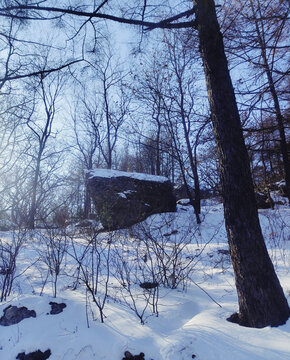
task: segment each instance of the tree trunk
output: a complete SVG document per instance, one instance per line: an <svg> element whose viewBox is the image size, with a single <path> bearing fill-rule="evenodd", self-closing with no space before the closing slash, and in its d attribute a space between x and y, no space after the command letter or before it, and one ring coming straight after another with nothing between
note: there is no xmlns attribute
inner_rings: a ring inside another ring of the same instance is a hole
<svg viewBox="0 0 290 360"><path fill-rule="evenodd" d="M156 143L156 175L161 175L161 163L160 158L161 154L160 147L160 141L161 129L161 125L159 119L159 115L157 118L157 126Z"/></svg>
<svg viewBox="0 0 290 360"><path fill-rule="evenodd" d="M188 124L188 127L186 123L186 118L184 108L184 99L183 90L181 85L179 82L179 89L181 96L180 103L181 111L181 119L183 127L185 141L186 143L188 156L191 170L193 179L194 181L194 189L195 195L194 200L193 200L191 195L191 201L195 201L194 202L194 208L196 213L199 214L201 213L201 208L200 187L199 178L197 169L197 165L196 158L194 159L193 155L193 151L192 147L190 143L189 132L190 128ZM187 183L185 183L186 188L188 189Z"/></svg>
<svg viewBox="0 0 290 360"><path fill-rule="evenodd" d="M36 202L38 181L40 172L40 170L41 156L42 154L41 149L38 154L35 172L34 175L33 184L32 182L32 187L31 204L28 216L28 223L27 225L28 229L34 229L35 227L36 204Z"/></svg>
<svg viewBox="0 0 290 360"><path fill-rule="evenodd" d="M269 325L277 326L285 323L289 317L290 313L289 307L269 256L265 245L259 222L248 156L243 137L241 125L234 92L227 64L227 60L224 51L223 40L217 20L214 0L194 0L196 7L196 17L200 43L200 48L205 74L209 101L212 114L212 119L218 150L220 172L224 201L224 210L226 227L234 271L239 303L239 314L230 320L238 322L242 325L261 328Z"/></svg>
<svg viewBox="0 0 290 360"><path fill-rule="evenodd" d="M200 216L199 215L200 213L197 208L195 200L192 195L186 179L185 169L184 167L184 163L181 156L179 147L178 146L172 123L170 117L170 112L168 112L168 121L169 129L174 148L182 176L186 191L188 197L191 205L193 206L197 224L201 224Z"/></svg>
<svg viewBox="0 0 290 360"><path fill-rule="evenodd" d="M89 219L91 211L91 196L90 191L87 185L87 180L86 178L85 187L84 205L84 213L83 215L84 219Z"/></svg>
<svg viewBox="0 0 290 360"><path fill-rule="evenodd" d="M184 120L182 119L183 124L184 128L184 135L187 147L188 156L193 179L194 181L194 192L195 196L194 197L195 206L195 210L199 215L201 212L201 201L200 188L199 177L197 169L197 165L196 158L193 157L193 151L192 147L190 143L189 134L186 128Z"/></svg>

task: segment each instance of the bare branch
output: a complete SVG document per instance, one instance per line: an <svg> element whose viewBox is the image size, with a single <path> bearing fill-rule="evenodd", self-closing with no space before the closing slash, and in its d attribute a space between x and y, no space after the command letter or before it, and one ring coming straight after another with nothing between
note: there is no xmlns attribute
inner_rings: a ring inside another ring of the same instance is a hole
<svg viewBox="0 0 290 360"><path fill-rule="evenodd" d="M55 68L46 69L30 73L24 74L20 74L12 76L10 76L8 75L3 78L0 78L0 83L4 83L7 81L15 80L20 79L36 76L38 76L40 75L44 77L53 72L59 71L70 66L80 62L84 60L82 59L78 59L65 64Z"/></svg>
<svg viewBox="0 0 290 360"><path fill-rule="evenodd" d="M183 17L188 17L194 13L194 8L169 18L161 21L157 23L134 19L129 19L115 16L108 14L97 13L96 11L90 12L82 11L70 8L45 7L43 6L20 5L3 8L0 8L0 16L4 16L9 17L22 19L35 20L45 19L46 18L27 16L20 16L9 12L16 10L32 10L40 12L52 12L77 16L83 17L87 17L90 19L94 18L105 19L117 22L122 23L147 27L149 30L157 28L169 29L180 28L186 28L194 26L194 21L190 21L177 23L171 23L174 21L179 19ZM104 5L103 3L98 9ZM47 18L47 20L51 20L51 18Z"/></svg>

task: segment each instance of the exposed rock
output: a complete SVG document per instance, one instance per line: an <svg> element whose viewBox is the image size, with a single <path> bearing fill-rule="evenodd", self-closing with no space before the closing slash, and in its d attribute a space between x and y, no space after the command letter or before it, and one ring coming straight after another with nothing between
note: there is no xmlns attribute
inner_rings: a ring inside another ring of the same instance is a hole
<svg viewBox="0 0 290 360"><path fill-rule="evenodd" d="M125 351L124 356L122 360L145 360L145 355L142 351L139 355L132 355L129 351Z"/></svg>
<svg viewBox="0 0 290 360"><path fill-rule="evenodd" d="M163 177L144 174L132 173L110 170L100 170L93 171L89 174L88 185L101 222L104 228L112 230L126 228L139 222L142 221L152 214L166 212L171 212L176 211L176 201L171 183L168 179Z"/></svg>
<svg viewBox="0 0 290 360"><path fill-rule="evenodd" d="M51 305L51 309L50 314L54 315L63 312L63 309L67 306L65 305L67 304L63 303L50 302L49 304Z"/></svg>
<svg viewBox="0 0 290 360"><path fill-rule="evenodd" d="M156 282L144 282L140 284L140 287L144 289L152 289L158 287L159 284Z"/></svg>
<svg viewBox="0 0 290 360"><path fill-rule="evenodd" d="M218 249L218 254L226 255L230 255L230 251L226 249Z"/></svg>
<svg viewBox="0 0 290 360"><path fill-rule="evenodd" d="M255 194L257 206L258 209L266 209L271 208L271 200L273 203L273 200L268 198L268 196L267 195L260 192L256 192Z"/></svg>
<svg viewBox="0 0 290 360"><path fill-rule="evenodd" d="M49 358L51 354L51 350L49 349L44 352L43 352L39 350L36 351L28 354L25 354L25 352L19 353L16 358L16 359L23 360L45 360Z"/></svg>
<svg viewBox="0 0 290 360"><path fill-rule="evenodd" d="M35 317L36 317L36 312L33 310L29 310L25 307L22 307L18 308L17 306L13 306L9 305L8 307L3 310L4 314L0 319L0 325L4 326L8 326L19 323L21 321L26 318Z"/></svg>

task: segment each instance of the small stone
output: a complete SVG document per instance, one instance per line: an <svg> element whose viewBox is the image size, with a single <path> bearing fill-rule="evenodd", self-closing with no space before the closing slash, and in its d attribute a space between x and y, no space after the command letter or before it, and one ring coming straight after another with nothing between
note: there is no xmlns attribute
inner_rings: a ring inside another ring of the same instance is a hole
<svg viewBox="0 0 290 360"><path fill-rule="evenodd" d="M51 305L51 309L50 314L54 315L63 312L63 309L67 306L65 305L67 304L63 303L50 302L49 304Z"/></svg>
<svg viewBox="0 0 290 360"><path fill-rule="evenodd" d="M142 352L141 351L139 355L132 355L131 352L127 351L125 351L124 356L122 360L145 360L145 354Z"/></svg>

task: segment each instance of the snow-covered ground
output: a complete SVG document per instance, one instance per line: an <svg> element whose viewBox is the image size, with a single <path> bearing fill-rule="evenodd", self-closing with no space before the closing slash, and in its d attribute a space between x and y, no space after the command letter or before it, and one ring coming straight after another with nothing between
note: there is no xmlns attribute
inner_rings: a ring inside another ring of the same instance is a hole
<svg viewBox="0 0 290 360"><path fill-rule="evenodd" d="M194 358L198 360L290 360L290 319L285 325L275 328L251 329L228 322L226 318L238 310L236 293L224 226L222 204L203 206L202 224L196 228L192 210L188 207L179 206L177 214L154 215L131 231L121 231L98 235L95 245L87 242L93 238L93 234L70 234L58 244L58 234L54 233L51 237L36 231L26 235L24 244L19 255L17 271L11 295L0 304L0 318L8 305L25 306L36 311L36 318L29 318L9 327L0 326L0 360L15 360L18 353L51 350L50 360L121 360L126 349L134 355L144 351L146 360L188 360ZM290 209L284 205L274 210L260 210L260 218L268 248L286 296L290 301ZM53 297L52 276L47 272L48 254L52 254L49 239L53 240L56 248L66 251L60 266L60 274L57 283L57 297ZM104 290L107 284L107 298L103 309L104 323L100 322L100 313L90 294L86 290L82 280L87 279L90 284L98 285L95 299L102 304ZM155 291L141 288L139 284L146 281L162 281L167 281L167 286L160 285ZM50 315L50 301L66 303L66 307L61 314ZM81 272L78 278L77 258L87 269L87 273ZM0 236L3 242L10 242L12 234L2 232ZM159 264L165 264L169 269L161 269ZM160 258L157 265L156 253ZM161 249L160 243L167 251ZM154 250L155 256L149 253Z"/></svg>

